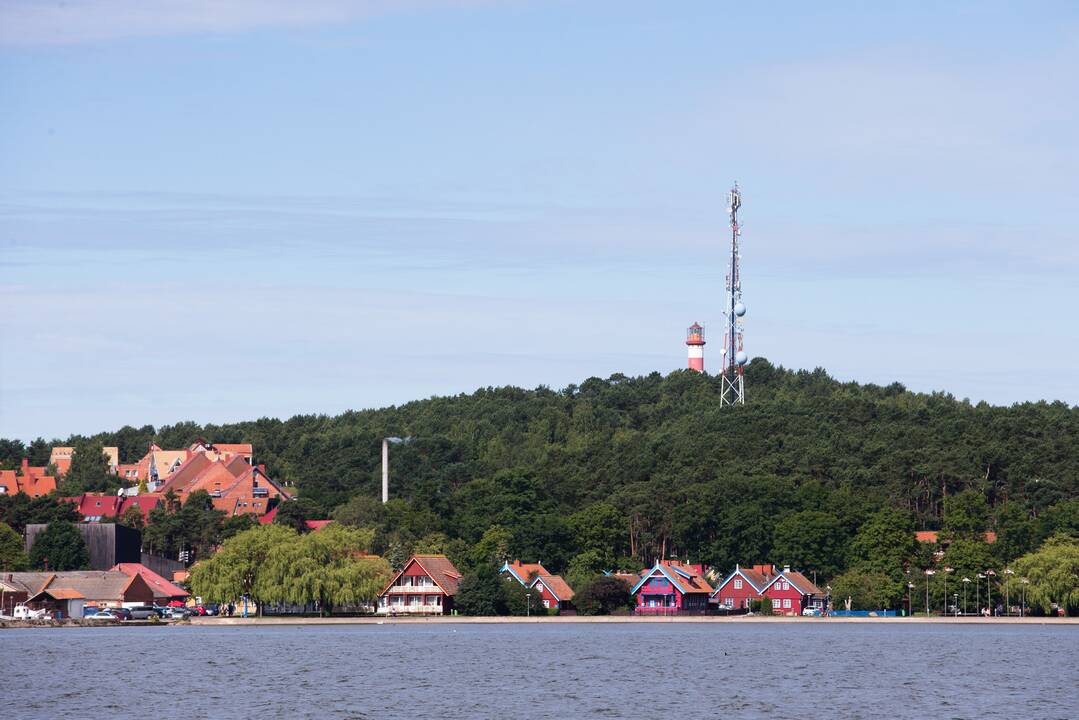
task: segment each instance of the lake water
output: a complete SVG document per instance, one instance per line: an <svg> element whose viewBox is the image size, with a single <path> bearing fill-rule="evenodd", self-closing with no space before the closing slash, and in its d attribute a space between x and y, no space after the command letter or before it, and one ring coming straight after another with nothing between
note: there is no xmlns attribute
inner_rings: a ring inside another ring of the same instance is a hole
<svg viewBox="0 0 1079 720"><path fill-rule="evenodd" d="M1079 626L841 624L797 623L468 625L464 624L40 629L0 631L0 704L7 718L152 718L156 720L210 718L363 718L425 720L448 718L811 718L1079 718Z"/></svg>

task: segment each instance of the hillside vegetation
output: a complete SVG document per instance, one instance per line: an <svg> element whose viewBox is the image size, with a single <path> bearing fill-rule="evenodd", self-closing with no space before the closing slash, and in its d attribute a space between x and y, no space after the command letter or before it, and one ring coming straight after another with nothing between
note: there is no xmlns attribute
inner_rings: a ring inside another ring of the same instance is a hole
<svg viewBox="0 0 1079 720"><path fill-rule="evenodd" d="M550 570L591 569L673 556L730 568L736 563L785 562L832 577L851 565L850 546L870 519L902 530L937 529L971 539L990 529L1000 533L992 552L1005 561L1032 550L1054 531L1079 531L1079 408L1044 402L999 407L958 400L947 394L914 394L897 383L886 387L837 382L822 371L790 371L758 357L747 367L747 406L719 408L719 378L680 370L665 376L592 378L564 389L483 388L471 394L427 399L382 409L205 426L189 423L69 438L61 444L88 442L119 446L123 463L142 457L151 439L164 447L183 447L200 436L214 442L250 442L272 476L293 485L310 513L379 529L378 549L392 556L416 549L443 549L460 556L485 543L497 543L501 552L543 562ZM409 442L392 446L391 504L379 504L381 438L408 437ZM17 441L0 441L0 460L11 466L24 451L44 465L50 443L40 440L25 448Z"/></svg>

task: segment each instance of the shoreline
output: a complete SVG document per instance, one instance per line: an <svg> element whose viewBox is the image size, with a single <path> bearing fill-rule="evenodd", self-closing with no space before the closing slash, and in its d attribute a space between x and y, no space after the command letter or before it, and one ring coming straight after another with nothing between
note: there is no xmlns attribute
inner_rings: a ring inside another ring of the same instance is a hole
<svg viewBox="0 0 1079 720"><path fill-rule="evenodd" d="M257 617L200 617L176 623L170 622L85 623L74 621L0 621L0 629L33 628L119 627L242 627L341 625L429 625L552 624L632 624L647 623L716 624L787 624L791 623L818 624L900 624L919 625L938 624L961 625L1008 625L1069 626L1079 625L1079 617L930 617L829 617L777 616L649 616L639 617L631 615L579 616L563 616L531 617L509 616L485 617L456 616L340 617L287 617L283 616Z"/></svg>

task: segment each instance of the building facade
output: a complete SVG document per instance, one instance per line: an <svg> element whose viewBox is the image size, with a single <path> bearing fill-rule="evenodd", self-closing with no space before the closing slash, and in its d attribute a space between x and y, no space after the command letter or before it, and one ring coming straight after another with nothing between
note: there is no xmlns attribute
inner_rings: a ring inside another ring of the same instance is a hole
<svg viewBox="0 0 1079 720"><path fill-rule="evenodd" d="M454 598L462 575L449 559L442 555L413 555L401 570L396 573L380 595L376 612L383 615L446 615L452 613Z"/></svg>

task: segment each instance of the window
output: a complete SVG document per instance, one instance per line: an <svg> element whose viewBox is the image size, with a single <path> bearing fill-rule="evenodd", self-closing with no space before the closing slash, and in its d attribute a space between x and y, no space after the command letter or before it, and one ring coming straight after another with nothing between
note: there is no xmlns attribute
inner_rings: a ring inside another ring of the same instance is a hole
<svg viewBox="0 0 1079 720"><path fill-rule="evenodd" d="M791 607L791 601L789 598L783 600L783 608L786 609L790 609Z"/></svg>
<svg viewBox="0 0 1079 720"><path fill-rule="evenodd" d="M734 581L734 588L739 590L743 588L743 582L740 578L736 578Z"/></svg>
<svg viewBox="0 0 1079 720"><path fill-rule="evenodd" d="M780 609L781 605L781 600L779 599L773 599L772 604L773 609Z"/></svg>
<svg viewBox="0 0 1079 720"><path fill-rule="evenodd" d="M734 599L730 597L726 598L725 597L724 603L727 608L733 608L733 601Z"/></svg>
<svg viewBox="0 0 1079 720"><path fill-rule="evenodd" d="M543 602L544 609L545 608L549 608L550 606L550 602L548 599L544 599Z"/></svg>

